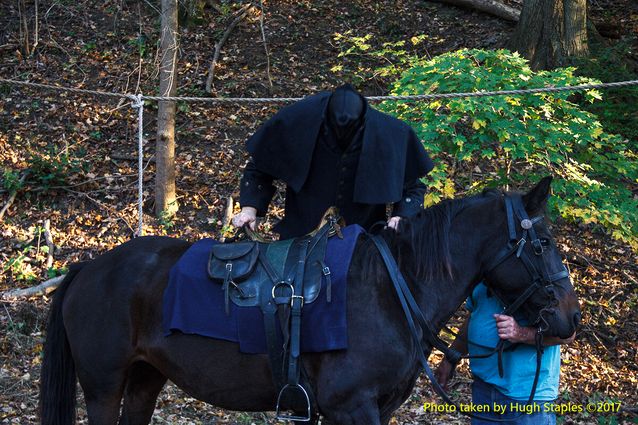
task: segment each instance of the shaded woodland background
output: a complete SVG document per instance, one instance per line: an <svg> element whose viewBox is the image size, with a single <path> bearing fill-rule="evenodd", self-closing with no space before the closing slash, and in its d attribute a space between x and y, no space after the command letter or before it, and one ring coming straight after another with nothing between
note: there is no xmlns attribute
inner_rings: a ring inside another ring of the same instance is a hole
<svg viewBox="0 0 638 425"><path fill-rule="evenodd" d="M69 264L91 258L133 237L136 227L136 119L128 102L0 85L0 162L3 169L0 208L10 204L0 222L1 291L23 288L64 273ZM378 45L426 34L426 41L411 47L416 54L433 56L462 48L503 48L512 38L516 25L504 19L447 4L419 1L319 1L265 1L263 16L258 7L248 8L221 48L211 86L215 95L239 97L293 97L309 95L351 80L366 95L387 94L389 81L381 76L365 79L357 78L353 58L342 59L335 33L371 34ZM158 94L159 1L33 1L19 0L0 3L0 77L116 92ZM637 423L638 389L638 263L635 251L592 225L568 223L558 218L552 227L582 301L583 325L574 344L564 347L560 401L578 403L600 400L622 401L623 415L565 415L561 423ZM177 104L176 129L177 214L155 216L153 185L157 104L147 103L145 117L145 232L189 239L223 236L228 197L236 193L246 155L242 144L258 125L277 111L278 106ZM49 297L38 296L25 300L3 300L0 311L0 423L36 423L39 369ZM612 80L638 76L638 4L631 0L591 0L588 16L600 35L593 49L595 59L582 66L598 78ZM182 10L177 93L183 96L206 96L206 84L217 43L235 19L242 4L214 1L197 10ZM161 394L153 423L252 424L274 423L272 415L225 412L196 401L171 385ZM393 419L394 424L467 422L455 415L424 415L422 405L428 401L440 402L424 379ZM638 140L638 107L634 97L615 94L615 107L635 111L635 120L619 127L630 140ZM454 395L468 401L470 380L466 364L452 386ZM277 194L265 228L281 217L282 192ZM29 51L20 44L28 33Z"/></svg>

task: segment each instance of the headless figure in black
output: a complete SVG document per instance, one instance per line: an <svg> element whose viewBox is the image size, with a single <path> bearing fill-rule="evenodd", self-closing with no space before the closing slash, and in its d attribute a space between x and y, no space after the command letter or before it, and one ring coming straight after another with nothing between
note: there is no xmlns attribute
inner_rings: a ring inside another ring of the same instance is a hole
<svg viewBox="0 0 638 425"><path fill-rule="evenodd" d="M387 221L389 226L396 228L400 217L414 214L421 208L425 187L418 178L404 182L402 199L393 203L392 217L388 221L385 203L369 204L355 201L355 181L364 140L373 140L377 144L379 139L369 139L369 134L364 137L365 131L373 131L365 123L370 119L378 120L380 115L376 110L372 116L366 100L349 85L342 85L330 93L317 95L316 110L305 109L301 112L306 120L314 119L310 114L315 114L318 132L316 139L302 141L312 149L312 157L300 190L293 190L287 182L285 216L274 228L282 239L302 236L316 228L325 211L332 206L336 206L347 224L358 224L367 229L377 221ZM232 219L236 227L246 224L254 226L257 216L264 216L275 190L272 183L275 178L257 167L258 159L253 157L246 166L242 180L240 202L243 210ZM273 117L265 126L279 118L276 131L269 133L268 140L259 140L265 144L287 143L282 141L281 128L285 130L287 123L294 122L298 115L284 114ZM299 137L307 137L308 131L291 137L296 144ZM391 137L383 138L383 143L394 143ZM386 164L385 169L395 170L395 166ZM383 162L387 158L374 158L374 161ZM428 162L427 154L422 151ZM274 161L278 158L267 158Z"/></svg>
<svg viewBox="0 0 638 425"><path fill-rule="evenodd" d="M364 103L360 95L353 90L349 85L345 85L336 89L330 98L327 110L328 120L328 125L333 132L340 147L344 151L347 149L355 134L362 126L364 115Z"/></svg>

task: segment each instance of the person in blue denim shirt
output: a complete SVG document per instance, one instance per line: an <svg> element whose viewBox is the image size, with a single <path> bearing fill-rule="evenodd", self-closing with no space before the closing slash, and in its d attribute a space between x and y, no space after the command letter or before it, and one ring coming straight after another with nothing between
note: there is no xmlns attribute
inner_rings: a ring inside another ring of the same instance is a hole
<svg viewBox="0 0 638 425"><path fill-rule="evenodd" d="M470 358L470 368L473 377L472 392L472 404L489 406L489 411L481 415L501 419L511 418L506 424L527 425L556 424L556 417L551 407L558 394L560 366L560 349L559 345L572 342L575 335L567 339L552 337L544 338L544 350L534 401L530 406L526 404L532 388L536 369L536 365L535 328L526 326L523 318L500 314L504 309L504 305L495 297L490 295L486 286L482 282L475 287L466 304L470 314L451 346L463 354L479 355L491 352L501 338L517 345L513 349L504 351L502 358L504 375L499 377L497 354L484 358ZM445 388L456 366L444 358L436 372L439 383ZM492 422L472 418L472 425L495 424Z"/></svg>

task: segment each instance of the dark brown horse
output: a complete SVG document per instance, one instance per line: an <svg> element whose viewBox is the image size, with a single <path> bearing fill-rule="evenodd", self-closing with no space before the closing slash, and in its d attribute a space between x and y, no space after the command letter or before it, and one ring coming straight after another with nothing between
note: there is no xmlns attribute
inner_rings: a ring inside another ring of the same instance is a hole
<svg viewBox="0 0 638 425"><path fill-rule="evenodd" d="M161 329L162 297L170 268L191 244L166 237L142 237L126 243L89 262L73 267L58 290L52 303L41 380L41 415L43 424L70 424L74 422L76 377L83 387L90 425L149 424L158 395L168 378L193 397L222 408L243 411L273 411L277 396L267 355L241 354L237 344L193 335L175 334L165 338ZM392 413L409 397L419 373L417 350L421 349L413 341L386 269L375 246L366 235L358 240L349 272L347 314L348 350L301 355L324 424L387 425ZM488 191L476 196L445 202L402 221L399 231L381 231L426 318L439 329L466 298L476 283L483 279L508 304L533 283L528 269L514 254L487 271L509 241L506 210L502 192ZM534 292L522 308L532 323L542 318L546 334L566 338L573 334L580 318L579 306L569 278L561 277L547 290ZM530 243L520 247L538 266L550 274L565 269L546 224L534 220L533 228L543 243L542 255L535 254ZM541 216L549 193L550 179L545 179L521 198L529 217ZM521 222L514 225L521 232Z"/></svg>

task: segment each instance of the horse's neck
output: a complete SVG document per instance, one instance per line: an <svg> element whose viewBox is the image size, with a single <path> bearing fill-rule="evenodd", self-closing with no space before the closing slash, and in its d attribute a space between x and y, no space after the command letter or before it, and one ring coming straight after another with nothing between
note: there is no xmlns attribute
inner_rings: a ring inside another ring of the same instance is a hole
<svg viewBox="0 0 638 425"><path fill-rule="evenodd" d="M479 215L468 212L454 219L450 231L450 249L452 272L452 276L444 276L427 283L419 295L420 299L420 305L425 307L424 310L427 317L436 328L440 329L456 311L471 293L476 283L480 280L482 272L481 266L485 239L489 238L493 228L493 223L488 219L489 215Z"/></svg>
<svg viewBox="0 0 638 425"><path fill-rule="evenodd" d="M419 295L419 303L423 308L425 315L438 330L443 326L470 294L476 281L463 271L453 270L460 273L453 274L458 278L436 280L428 283Z"/></svg>

